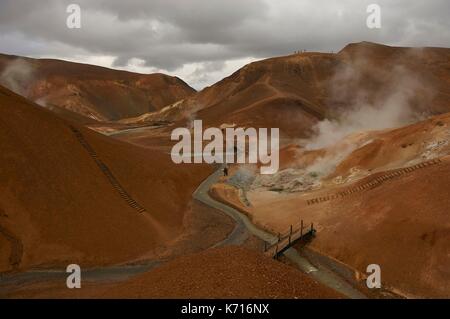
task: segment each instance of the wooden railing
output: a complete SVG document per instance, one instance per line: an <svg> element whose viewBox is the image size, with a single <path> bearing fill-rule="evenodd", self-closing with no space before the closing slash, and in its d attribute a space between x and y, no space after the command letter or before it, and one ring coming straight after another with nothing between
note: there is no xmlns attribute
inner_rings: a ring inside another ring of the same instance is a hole
<svg viewBox="0 0 450 319"><path fill-rule="evenodd" d="M269 245L265 241L264 252L265 254L273 258L278 258L278 256L295 243L301 240L313 237L316 231L312 222L309 226L305 226L303 220L301 220L300 224L295 225L291 225L287 231L282 233L278 233L278 238L276 243Z"/></svg>

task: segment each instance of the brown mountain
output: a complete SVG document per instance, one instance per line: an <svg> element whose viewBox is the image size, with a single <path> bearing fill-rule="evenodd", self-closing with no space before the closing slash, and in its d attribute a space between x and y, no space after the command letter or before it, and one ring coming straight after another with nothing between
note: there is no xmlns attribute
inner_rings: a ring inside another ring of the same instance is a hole
<svg viewBox="0 0 450 319"><path fill-rule="evenodd" d="M235 196L224 200L248 213L254 223L276 233L285 231L302 219L313 223L319 232L308 247L343 265L363 286L367 265L373 263L381 265L383 286L398 293L415 297L448 297L449 281L448 239L449 175L450 49L432 48L397 48L364 42L348 45L338 53L302 53L252 63L212 86L153 112L119 121L125 123L144 123L156 120L175 121L175 126L186 125L194 119L203 119L207 126L233 122L240 126L279 127L285 136L303 138L310 134L312 126L322 119L337 119L346 127L346 115L350 116L366 105L386 111L401 106L423 115L441 114L418 123L367 131L361 126L330 145L310 150L296 144L281 150L281 171L273 176L252 175L253 181L244 194L250 206L240 202L243 195L233 186L227 185L226 191L232 188ZM181 232L183 216L192 191L210 171L201 165L173 166L169 156L157 151L156 141L168 146L168 133L173 127L143 129L117 136L137 144L146 144L148 148L144 149L96 134L73 123L81 119L65 115L64 120L2 88L0 94L1 172L0 205L0 270L22 270L34 266L61 265L74 260L87 265L100 265L140 259ZM111 290L114 296L127 288L130 296L171 296L156 288L145 290L149 283L164 277L156 287L163 287L184 279L184 266L191 263L193 273L208 287L217 283L217 277L203 277L205 264L191 255ZM201 286L191 290L192 281L187 281L185 290L179 292L182 296L193 293L199 296L208 296ZM223 271L223 258L219 255L211 272ZM230 178L239 177L242 167L230 166ZM225 185L216 184L214 190L220 195ZM216 253L206 252L202 258L208 259ZM236 295L246 295L247 291L236 291ZM237 269L245 264L242 260Z"/></svg>
<svg viewBox="0 0 450 319"><path fill-rule="evenodd" d="M101 269L104 265L132 263L157 257L183 234L186 210L193 191L212 170L203 166L175 166L167 155L149 148L143 149L93 132L72 121L58 117L53 113L0 86L0 168L0 273L24 271L37 268L64 269L68 264L77 263L83 268L95 267ZM183 256L146 273L122 283L83 283L84 288L76 291L63 288L59 279L21 283L0 292L3 297L126 297L133 298L166 297L241 297L343 298L340 294L320 284L293 268L274 261L257 252L237 247L229 247L204 251L195 255ZM214 230L214 225L207 224L208 233ZM201 235L204 241L210 234ZM216 289L221 282L227 284Z"/></svg>
<svg viewBox="0 0 450 319"><path fill-rule="evenodd" d="M449 213L450 205L450 112L403 127L353 134L328 147L316 150L307 150L295 144L281 150L282 166L280 171L274 175L255 175L255 180L246 189L247 205L242 200L242 196L228 185L218 184L213 187L214 192L221 200L239 208L250 215L254 223L275 233L287 233L291 225L297 225L300 221L313 222L317 230L317 237L310 243L309 248L348 266L353 277L364 285L367 265L378 264L381 268L383 286L395 292L411 297L429 297L448 298L450 289L450 259L448 244L450 237ZM235 167L231 172L233 182L238 180L242 171Z"/></svg>
<svg viewBox="0 0 450 319"><path fill-rule="evenodd" d="M111 69L90 65L50 59L35 59L6 55L0 55L0 84L16 92L41 105L58 110L68 110L81 115L101 121L116 120L158 110L190 95L196 91L178 78L160 74L139 74Z"/></svg>
<svg viewBox="0 0 450 319"><path fill-rule="evenodd" d="M194 118L203 119L206 124L217 126L223 123L235 123L239 126L268 127L279 127L284 134L296 137L303 135L319 118L332 117L338 112L364 103L378 107L383 104L394 102L396 98L401 103L410 104L417 111L438 114L450 111L450 49L436 48L409 48L393 47L365 42L348 45L337 54L309 52L267 59L249 64L223 80L183 100L166 107L163 110L123 121L128 122L143 122L157 120L180 121L181 124Z"/></svg>
<svg viewBox="0 0 450 319"><path fill-rule="evenodd" d="M169 262L140 276L136 276L125 282L99 285L93 285L85 284L82 289L68 289L57 282L49 282L33 285L27 289L7 294L6 298L186 298L190 299L203 298L293 298L301 299L320 298L343 298L343 296L330 288L324 286L294 268L274 260L254 251L235 246L209 249L200 253L187 255Z"/></svg>
<svg viewBox="0 0 450 319"><path fill-rule="evenodd" d="M60 118L47 110L0 86L0 271L25 270L31 267L60 266L73 262L85 266L118 263L138 259L149 253L161 244L167 245L169 240L177 237L182 231L184 214L193 191L210 170L202 166L182 167L174 165L169 156L149 149L143 149L106 137Z"/></svg>

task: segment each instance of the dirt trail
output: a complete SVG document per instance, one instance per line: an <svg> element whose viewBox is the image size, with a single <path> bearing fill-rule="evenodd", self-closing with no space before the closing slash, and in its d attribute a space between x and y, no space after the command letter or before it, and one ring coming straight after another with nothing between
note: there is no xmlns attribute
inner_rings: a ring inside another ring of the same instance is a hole
<svg viewBox="0 0 450 319"><path fill-rule="evenodd" d="M270 77L267 76L262 83L268 90L272 92L272 95L269 96L263 99L261 99L253 103L252 103L245 107L239 109L239 110L232 112L233 114L235 113L239 113L247 111L250 109L254 108L267 102L276 100L280 98L283 98L284 96L278 89L270 84Z"/></svg>
<svg viewBox="0 0 450 319"><path fill-rule="evenodd" d="M236 221L236 226L234 230L226 240L232 243L238 244L242 243L243 227L245 227L247 231L261 239L271 244L275 243L278 239L276 236L257 227L251 222L247 216L235 209L211 198L208 193L210 186L218 181L222 173L222 169L219 169L205 180L199 187L194 194L194 198L213 208L220 210L228 215ZM282 254L286 257L303 271L319 282L337 291L350 298L357 299L363 299L367 298L366 296L354 288L346 281L336 274L328 270L321 267L317 268L313 266L310 262L299 254L297 250L291 247Z"/></svg>
<svg viewBox="0 0 450 319"><path fill-rule="evenodd" d="M271 234L258 228L244 215L233 208L214 200L208 195L208 191L211 185L217 182L223 171L219 169L207 178L197 189L193 195L195 199L213 208L223 212L232 218L236 223L234 230L225 239L215 244L211 247L217 247L231 245L242 245L248 238L250 233L265 241L272 243L276 242L277 238ZM337 275L327 270L314 267L293 248L290 248L283 253L286 257L303 271L319 282L340 292L348 297L361 299L366 297ZM136 275L147 272L163 263L165 261L150 261L145 264L139 265L124 265L95 268L83 270L83 280L90 282L116 282L126 280ZM26 272L15 274L5 274L0 277L1 286L0 291L0 295L15 287L39 282L55 280L64 280L67 276L66 270L56 269L48 269L44 270L31 270Z"/></svg>
<svg viewBox="0 0 450 319"><path fill-rule="evenodd" d="M94 283L97 282L119 282L129 279L133 276L147 272L160 265L166 262L166 260L149 260L141 264L127 264L102 267L85 269L82 270L83 281ZM59 269L34 269L24 272L19 273L15 272L0 274L0 296L18 287L45 281L65 281L67 274L65 269L57 268ZM238 226L223 240L216 243L211 243L211 247L218 247L230 245L241 245L249 238L245 226ZM20 263L22 255L22 243L9 232L0 226L0 234L4 235L11 244L11 264L15 270ZM193 195L195 199L209 189L209 183L202 183L202 184Z"/></svg>
<svg viewBox="0 0 450 319"><path fill-rule="evenodd" d="M217 182L222 173L221 168L204 180L193 194L193 198L207 205L224 213L232 218L236 223L234 230L228 235L226 239L212 245L212 247L217 247L229 245L242 245L248 238L250 233L271 244L277 242L277 237L263 230L258 228L243 214L231 207L217 201L211 198L208 193L210 186ZM283 254L303 271L308 274L316 280L351 298L356 298L360 299L366 297L337 275L323 269L314 267L308 260L303 257L293 248L289 248ZM114 282L126 280L135 275L146 272L159 265L164 262L155 260L139 265L122 265L88 269L83 270L83 276L84 280L92 282ZM38 282L54 280L61 280L67 277L65 270L57 269L46 269L44 270L32 270L25 272L13 274L6 274L0 275L0 295L15 287ZM13 251L12 260L15 264L20 263L21 248L21 244L15 240L13 236L6 235L0 227L0 232L6 236L11 242L14 247ZM82 143L97 163L98 159L96 154L91 152L88 144ZM73 131L79 140L84 140L79 137L81 133ZM133 205L140 212L138 205ZM119 192L122 197L124 192Z"/></svg>

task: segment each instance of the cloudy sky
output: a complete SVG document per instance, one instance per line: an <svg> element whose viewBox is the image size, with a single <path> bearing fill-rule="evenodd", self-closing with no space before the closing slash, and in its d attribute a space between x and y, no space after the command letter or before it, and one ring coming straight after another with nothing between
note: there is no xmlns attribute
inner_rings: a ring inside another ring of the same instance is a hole
<svg viewBox="0 0 450 319"><path fill-rule="evenodd" d="M273 56L290 54L296 50L337 51L350 42L371 41L392 45L413 46L437 46L450 47L450 0L413 1L407 0L199 0L0 0L0 52L35 57L48 57L88 63L143 73L160 72L178 76L195 88L200 89L221 79L251 61ZM380 4L381 10L381 29L370 29L366 26L367 6L372 3ZM69 29L65 23L69 14L65 11L70 3L77 3L81 9L81 29Z"/></svg>

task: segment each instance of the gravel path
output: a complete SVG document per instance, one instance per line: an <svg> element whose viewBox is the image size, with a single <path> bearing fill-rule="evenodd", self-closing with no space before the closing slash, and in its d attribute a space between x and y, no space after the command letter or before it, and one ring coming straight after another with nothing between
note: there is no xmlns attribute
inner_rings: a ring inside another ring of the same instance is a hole
<svg viewBox="0 0 450 319"><path fill-rule="evenodd" d="M236 221L236 226L232 233L223 241L214 246L230 245L231 244L238 245L242 244L248 236L248 232L265 241L271 244L277 242L277 237L272 234L257 227L250 221L248 217L237 210L215 200L209 196L208 191L211 185L217 182L222 173L222 169L219 169L204 181L193 194L194 198L210 206L223 212ZM335 290L352 299L365 299L367 297L357 290L346 281L336 274L322 267L315 268L308 260L300 255L297 250L291 247L282 254L299 267L303 271L319 282Z"/></svg>
<svg viewBox="0 0 450 319"><path fill-rule="evenodd" d="M221 168L207 178L197 189L193 195L195 199L211 207L219 210L231 217L236 223L234 230L229 234L227 238L213 245L212 247L217 247L233 245L242 245L248 238L250 233L269 243L273 243L278 240L275 236L255 226L249 219L249 218L235 209L217 201L210 197L208 193L210 186L217 182L222 173ZM350 298L366 298L366 297L337 275L323 268L317 268L310 264L308 260L299 255L298 251L293 248L289 248L284 252L284 256L299 267L303 271L319 282L337 291ZM103 282L120 281L125 280L135 275L146 272L162 263L158 261L154 261L143 265L130 265L105 267L83 270L83 280L94 282ZM11 288L31 283L54 280L65 280L67 273L63 270L52 270L31 270L26 272L15 274L6 274L0 275L0 295Z"/></svg>

